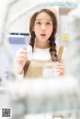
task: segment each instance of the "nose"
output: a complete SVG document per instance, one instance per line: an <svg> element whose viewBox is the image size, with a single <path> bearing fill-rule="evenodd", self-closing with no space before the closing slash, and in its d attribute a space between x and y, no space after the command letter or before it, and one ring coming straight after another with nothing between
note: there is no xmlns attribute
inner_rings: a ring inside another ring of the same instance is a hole
<svg viewBox="0 0 80 119"><path fill-rule="evenodd" d="M44 31L46 27L45 28L45 24L42 24L41 29Z"/></svg>

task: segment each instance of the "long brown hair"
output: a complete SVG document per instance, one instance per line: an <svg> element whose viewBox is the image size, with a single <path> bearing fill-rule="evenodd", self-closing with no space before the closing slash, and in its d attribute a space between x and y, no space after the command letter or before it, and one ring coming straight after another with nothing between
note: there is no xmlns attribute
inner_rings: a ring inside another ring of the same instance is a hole
<svg viewBox="0 0 80 119"><path fill-rule="evenodd" d="M36 35L35 37L35 32L33 31L35 22L37 15L38 15L43 12L45 12L51 17L53 25L53 30L51 35L49 39L49 44L50 48L49 52L50 50L51 57L53 61L57 61L58 60L57 55L56 45L55 41L55 37L57 30L57 21L56 16L51 10L47 9L43 9L39 11L38 11L31 17L29 29L31 35L30 44L32 47L33 49L34 47L35 39Z"/></svg>

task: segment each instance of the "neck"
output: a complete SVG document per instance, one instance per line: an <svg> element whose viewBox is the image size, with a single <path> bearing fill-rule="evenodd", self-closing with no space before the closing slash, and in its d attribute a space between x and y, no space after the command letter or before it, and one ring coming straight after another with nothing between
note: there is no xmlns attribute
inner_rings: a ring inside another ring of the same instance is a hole
<svg viewBox="0 0 80 119"><path fill-rule="evenodd" d="M49 42L47 40L46 42L36 41L35 43L35 47L38 48L43 48L41 49L49 48Z"/></svg>

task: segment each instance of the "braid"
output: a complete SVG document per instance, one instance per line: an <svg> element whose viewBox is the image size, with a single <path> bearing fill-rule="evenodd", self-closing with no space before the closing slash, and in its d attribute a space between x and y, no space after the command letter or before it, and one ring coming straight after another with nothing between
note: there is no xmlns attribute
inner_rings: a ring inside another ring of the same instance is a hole
<svg viewBox="0 0 80 119"><path fill-rule="evenodd" d="M31 36L30 43L28 43L32 46L32 50L34 47L35 39L35 35L34 31L31 32Z"/></svg>
<svg viewBox="0 0 80 119"><path fill-rule="evenodd" d="M49 39L50 43L49 41L50 49L51 50L49 50L51 55L52 61L58 61L57 51L56 48L55 37L53 35L53 39L51 36Z"/></svg>

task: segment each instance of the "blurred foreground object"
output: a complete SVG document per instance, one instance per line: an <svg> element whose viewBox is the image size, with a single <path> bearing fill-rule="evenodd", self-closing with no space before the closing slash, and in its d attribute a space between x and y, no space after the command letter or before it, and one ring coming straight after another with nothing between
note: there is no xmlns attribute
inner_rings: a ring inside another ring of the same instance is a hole
<svg viewBox="0 0 80 119"><path fill-rule="evenodd" d="M23 117L20 119L23 119L24 115L29 114L47 113L53 112L53 114L60 112L74 112L78 110L79 112L80 106L80 97L79 93L80 91L79 86L76 80L71 77L63 78L59 79L55 78L55 79L37 79L38 80L34 79L30 80L26 79L24 81L24 79L20 81L19 80L12 83L12 82L8 84L8 91L10 98L10 107L11 107L13 111L12 112L12 119L17 119L21 117Z"/></svg>
<svg viewBox="0 0 80 119"><path fill-rule="evenodd" d="M79 83L80 85L80 5L78 8L74 10L69 13L69 25L68 23L69 27L69 43L70 57L70 62L71 60L70 64L71 68L71 73L76 79Z"/></svg>

